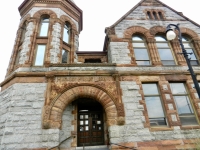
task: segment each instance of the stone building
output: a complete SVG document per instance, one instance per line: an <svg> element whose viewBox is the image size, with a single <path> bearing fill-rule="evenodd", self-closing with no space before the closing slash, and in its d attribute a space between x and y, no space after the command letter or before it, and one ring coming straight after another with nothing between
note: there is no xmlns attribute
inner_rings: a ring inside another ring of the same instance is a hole
<svg viewBox="0 0 200 150"><path fill-rule="evenodd" d="M192 149L197 148L200 131L199 121L200 117L200 102L187 66L183 55L178 54L181 50L178 39L168 42L165 36L166 26L171 23L175 24L179 23L183 37L183 42L187 51L192 52L191 61L198 80L200 80L199 64L200 52L200 25L158 0L142 0L111 26L105 29L106 36L102 52L88 52L78 51L79 34L82 30L82 10L71 0L26 0L18 7L22 18L17 32L16 39L5 79L1 84L0 103L0 150L16 150L21 149L32 150L61 149L65 150L86 149L92 148L101 149L124 149L129 148L141 150L157 150Z"/></svg>

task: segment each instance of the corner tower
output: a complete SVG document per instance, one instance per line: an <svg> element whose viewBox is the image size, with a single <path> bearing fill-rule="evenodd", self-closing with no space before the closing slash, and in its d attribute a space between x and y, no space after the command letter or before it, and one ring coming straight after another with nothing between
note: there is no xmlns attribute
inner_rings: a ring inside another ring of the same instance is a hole
<svg viewBox="0 0 200 150"><path fill-rule="evenodd" d="M22 18L21 19L19 27L17 34L13 52L10 61L7 73L7 76L16 70L21 67L47 67L51 64L64 63L73 63L77 61L75 51L79 50L78 49L78 40L79 34L82 29L82 11L77 7L73 1L69 0L58 0L54 1L50 0L46 1L29 0L25 0L19 7L19 11Z"/></svg>
<svg viewBox="0 0 200 150"><path fill-rule="evenodd" d="M21 16L21 20L19 25L13 50L7 71L6 77L0 85L1 86L0 99L0 149L36 149L49 148L58 145L62 134L72 134L70 133L61 133L59 129L52 128L48 130L45 130L42 124L43 113L44 113L43 109L49 101L48 90L50 88L48 84L52 78L49 78L55 75L51 73L46 76L45 72L55 65L60 65L60 66L72 64L77 62L76 52L78 49L79 34L82 29L82 10L71 0L25 0L19 7L19 11ZM71 114L71 107L66 110L67 113ZM71 127L71 122L65 125ZM62 70L67 70L66 68Z"/></svg>

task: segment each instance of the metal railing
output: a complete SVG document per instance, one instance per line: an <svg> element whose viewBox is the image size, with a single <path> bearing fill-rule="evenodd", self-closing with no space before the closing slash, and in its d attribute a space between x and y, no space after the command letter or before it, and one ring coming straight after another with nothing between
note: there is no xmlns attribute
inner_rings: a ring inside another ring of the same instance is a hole
<svg viewBox="0 0 200 150"><path fill-rule="evenodd" d="M75 136L73 135L69 137L68 137L59 143L59 145L53 147L48 149L49 150L51 150L57 147L59 149L61 148L59 148L62 143Z"/></svg>

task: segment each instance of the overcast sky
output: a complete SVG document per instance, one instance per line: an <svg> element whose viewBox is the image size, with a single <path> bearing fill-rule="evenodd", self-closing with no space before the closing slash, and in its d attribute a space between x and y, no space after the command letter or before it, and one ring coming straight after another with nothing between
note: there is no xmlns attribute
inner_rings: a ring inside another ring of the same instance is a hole
<svg viewBox="0 0 200 150"><path fill-rule="evenodd" d="M113 24L121 17L139 2L141 0L74 0L76 4L83 12L83 30L80 34L79 43L80 47L79 48L80 51L102 51L105 34L104 32L105 28ZM13 1L6 0L2 0L1 2L0 15L1 13L0 34L1 32L0 39L0 70L1 68L0 77L0 81L1 83L4 79L10 58L13 47L14 42L20 19L20 16L18 11L18 7L24 0L11 0ZM192 0L188 1L184 0L160 0L164 3L176 10L183 13L183 14L197 23L200 24L200 19L199 15L200 13L199 8L200 0Z"/></svg>

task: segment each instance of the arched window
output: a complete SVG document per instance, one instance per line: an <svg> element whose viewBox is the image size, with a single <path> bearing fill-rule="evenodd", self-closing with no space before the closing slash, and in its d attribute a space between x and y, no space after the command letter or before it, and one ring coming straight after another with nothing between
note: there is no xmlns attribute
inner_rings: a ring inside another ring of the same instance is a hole
<svg viewBox="0 0 200 150"><path fill-rule="evenodd" d="M49 16L47 15L45 15L41 17L40 28L39 36L47 36L48 35L49 23Z"/></svg>
<svg viewBox="0 0 200 150"><path fill-rule="evenodd" d="M148 10L147 14L149 19L152 20L152 17L150 12Z"/></svg>
<svg viewBox="0 0 200 150"><path fill-rule="evenodd" d="M158 49L159 55L163 65L176 65L173 54L170 48L170 44L168 42L164 37L165 36L155 36L157 49Z"/></svg>
<svg viewBox="0 0 200 150"><path fill-rule="evenodd" d="M69 44L70 40L70 27L71 27L69 23L67 21L64 26L63 37L63 41Z"/></svg>
<svg viewBox="0 0 200 150"><path fill-rule="evenodd" d="M190 59L191 66L192 65L199 65L199 63L197 59L197 54L196 56L194 49L193 51L192 43L191 43L189 38L185 36L182 36L182 39L184 47L187 52L187 53L191 53L192 54L188 54L188 56Z"/></svg>
<svg viewBox="0 0 200 150"><path fill-rule="evenodd" d="M161 12L158 12L158 13L160 20L164 20L163 16Z"/></svg>
<svg viewBox="0 0 200 150"><path fill-rule="evenodd" d="M132 38L132 43L134 51L136 62L139 65L150 65L149 53L148 52L145 41L144 40L141 36L135 35Z"/></svg>
<svg viewBox="0 0 200 150"><path fill-rule="evenodd" d="M68 51L63 49L62 52L62 63L68 63Z"/></svg>
<svg viewBox="0 0 200 150"><path fill-rule="evenodd" d="M158 20L156 12L154 10L153 15L155 20Z"/></svg>

